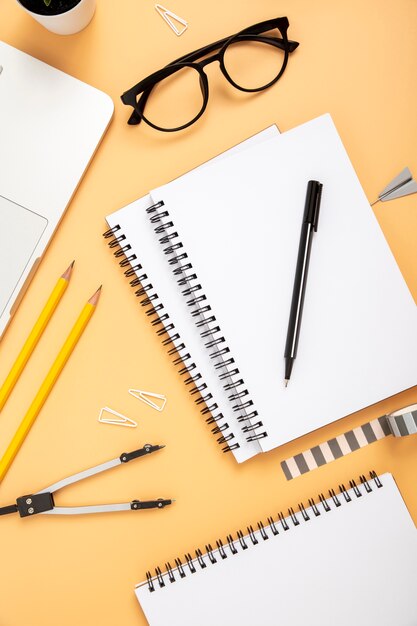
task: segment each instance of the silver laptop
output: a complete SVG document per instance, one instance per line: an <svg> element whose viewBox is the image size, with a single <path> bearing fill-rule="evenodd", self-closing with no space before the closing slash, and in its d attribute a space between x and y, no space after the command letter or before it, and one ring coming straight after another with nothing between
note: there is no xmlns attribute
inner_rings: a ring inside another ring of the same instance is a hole
<svg viewBox="0 0 417 626"><path fill-rule="evenodd" d="M0 41L0 310L0 337L4 331L24 293L37 266L113 115L113 103L108 95Z"/></svg>

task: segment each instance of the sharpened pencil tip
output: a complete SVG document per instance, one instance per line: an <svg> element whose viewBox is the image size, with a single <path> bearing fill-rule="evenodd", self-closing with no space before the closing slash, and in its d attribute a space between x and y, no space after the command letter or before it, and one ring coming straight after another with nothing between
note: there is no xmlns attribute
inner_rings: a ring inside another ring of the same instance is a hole
<svg viewBox="0 0 417 626"><path fill-rule="evenodd" d="M74 259L72 262L62 275L61 277L68 281L70 281L69 280L71 276L75 261Z"/></svg>
<svg viewBox="0 0 417 626"><path fill-rule="evenodd" d="M287 379L284 380L285 387L289 386L288 385L289 380Z"/></svg>
<svg viewBox="0 0 417 626"><path fill-rule="evenodd" d="M88 301L90 304L95 305L97 304L101 294L102 286L101 284L100 286L96 291L91 297Z"/></svg>

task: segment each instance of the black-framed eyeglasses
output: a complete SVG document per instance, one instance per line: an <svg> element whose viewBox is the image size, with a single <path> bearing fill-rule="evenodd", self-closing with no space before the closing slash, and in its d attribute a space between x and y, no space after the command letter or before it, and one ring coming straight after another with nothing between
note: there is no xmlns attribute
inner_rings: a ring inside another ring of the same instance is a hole
<svg viewBox="0 0 417 626"><path fill-rule="evenodd" d="M188 127L198 120L206 109L209 96L208 78L204 71L205 66L215 61L219 62L221 71L229 83L237 89L244 92L258 92L268 88L277 82L285 71L289 55L299 46L298 42L288 40L287 33L289 22L286 17L279 17L256 24L245 29L236 34L220 40L179 58L139 82L121 96L122 102L134 109L128 121L130 125L139 124L142 120L155 129L167 132L179 131ZM216 51L215 55L207 56Z"/></svg>

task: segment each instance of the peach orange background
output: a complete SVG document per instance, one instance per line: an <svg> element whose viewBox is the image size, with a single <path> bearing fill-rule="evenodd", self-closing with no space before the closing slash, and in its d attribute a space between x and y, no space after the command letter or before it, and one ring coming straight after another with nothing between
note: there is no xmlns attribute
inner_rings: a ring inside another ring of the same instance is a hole
<svg viewBox="0 0 417 626"><path fill-rule="evenodd" d="M151 0L99 0L96 15L85 31L65 38L48 33L20 9L15 0L0 0L0 38L13 45L111 94L116 106L114 119L13 321L0 345L0 381L4 378L56 280L74 257L76 263L70 287L0 417L0 449L2 454L84 302L102 282L104 291L94 316L0 488L0 504L11 504L17 496L39 489L63 477L149 443L166 443L165 450L69 488L58 497L61 504L84 504L164 497L176 498L176 504L161 511L63 518L42 516L24 520L14 516L0 518L0 622L2 626L145 625L145 619L133 595L134 584L142 580L146 570L234 531L371 469L393 472L413 517L417 522L417 438L387 439L288 483L280 468L280 460L384 413L417 401L416 388L239 466L230 455L222 454L103 241L104 216L270 124L277 123L282 131L323 113L330 111L370 201L406 164L417 174L416 142L417 138L417 3L413 0L334 1L214 0L205 3L188 0L166 0L170 9L189 20L189 30L178 39L158 16ZM165 135L143 126L133 129L125 124L129 112L118 99L123 90L176 57L260 20L286 14L290 21L289 35L301 43L280 83L261 95L250 97L230 89L214 65L209 68L211 98L207 112L199 123L183 133ZM417 299L417 195L375 206L375 212L412 293ZM98 410L106 404L140 422L136 431L98 424ZM126 394L130 386L167 394L167 409L158 414Z"/></svg>

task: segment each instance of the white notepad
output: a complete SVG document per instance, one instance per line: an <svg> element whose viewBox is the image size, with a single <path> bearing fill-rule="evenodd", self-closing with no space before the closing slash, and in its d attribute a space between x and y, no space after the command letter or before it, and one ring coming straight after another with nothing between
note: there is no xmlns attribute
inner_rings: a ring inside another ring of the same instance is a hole
<svg viewBox="0 0 417 626"><path fill-rule="evenodd" d="M316 498L315 504L281 519L274 516L253 529L223 539L223 548L204 551L190 561L183 557L164 568L136 587L136 594L150 626L215 626L275 626L279 624L291 626L415 626L417 619L415 584L417 573L417 538L416 529L391 474L385 474L379 478L375 477L344 492L335 494L323 502Z"/></svg>
<svg viewBox="0 0 417 626"><path fill-rule="evenodd" d="M173 337L179 334L181 339L168 344L167 349L171 350L173 346L185 346L179 353L184 360L177 365L185 381L190 375L195 377L197 370L201 377L197 383L204 384L203 396L211 395L213 399L207 403L210 408L216 403L217 407L213 412L215 416L222 414L230 424L234 418L232 407L223 393L223 388L216 372L202 353L201 339L195 325L190 323L188 317L180 314L176 316L174 329L169 329L173 314L183 306L182 297L170 273L166 271L166 262L146 211L154 203L149 195L139 199L106 217L107 222L111 230L109 244L117 256L121 251L120 262L126 273L130 273L130 268L138 268L128 276L130 282L140 278L145 294L137 294L146 311L155 325L158 321L158 316L152 314L155 308L161 319L167 314L171 317L163 322L168 330L160 337L164 342L168 336ZM208 168L220 160L224 161L239 152L250 149L255 145L268 141L280 135L276 126L271 126L244 141L204 164L199 168ZM239 446L232 451L239 462L247 459L261 451L260 444L247 442L244 433L236 427L232 442ZM205 404L201 403L201 410L206 417L210 415ZM163 332L162 324L156 324L155 331L159 333ZM175 362L179 356L176 351L171 357ZM221 447L229 449L228 442L223 442ZM134 285L135 290L139 289L139 285ZM188 387L192 391L192 385L188 383ZM196 401L200 400L195 393ZM188 375L187 366L191 371Z"/></svg>
<svg viewBox="0 0 417 626"><path fill-rule="evenodd" d="M275 136L203 168L199 168L150 193L156 208L149 210L149 198L138 201L107 218L123 254L141 262L149 284L144 295L154 296L148 304L164 305L157 313L170 316L164 319L169 347L176 346L190 372L183 371L189 382L194 381L213 416L220 442L231 448L238 462L273 448L417 384L417 308L365 196L329 114L280 135ZM298 353L289 387L284 389L284 349L306 189L309 178L324 183L319 224L312 251Z"/></svg>

